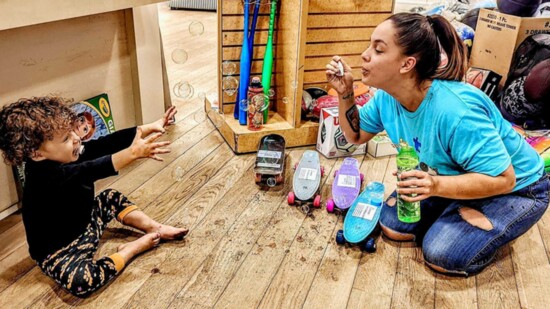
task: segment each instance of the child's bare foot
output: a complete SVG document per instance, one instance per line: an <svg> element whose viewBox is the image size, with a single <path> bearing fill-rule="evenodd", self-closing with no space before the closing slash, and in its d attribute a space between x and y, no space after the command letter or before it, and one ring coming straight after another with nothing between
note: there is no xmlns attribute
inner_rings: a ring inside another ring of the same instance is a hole
<svg viewBox="0 0 550 309"><path fill-rule="evenodd" d="M127 261L128 261L133 257L150 249L158 245L161 237L160 233L156 232L154 233L149 233L129 243L118 246L117 250L122 257Z"/></svg>
<svg viewBox="0 0 550 309"><path fill-rule="evenodd" d="M163 224L159 224L159 226L157 230L160 234L162 240L180 240L184 238L187 234L188 233L188 229L181 228L177 228L175 227Z"/></svg>

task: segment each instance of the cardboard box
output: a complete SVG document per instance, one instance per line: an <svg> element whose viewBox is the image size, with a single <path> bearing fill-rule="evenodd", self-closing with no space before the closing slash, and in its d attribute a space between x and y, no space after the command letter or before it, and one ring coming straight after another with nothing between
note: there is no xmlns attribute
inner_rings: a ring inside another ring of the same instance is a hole
<svg viewBox="0 0 550 309"><path fill-rule="evenodd" d="M328 158L357 155L364 154L366 150L366 144L356 145L348 143L339 125L338 111L338 107L332 107L330 108L325 108L321 110L320 121L317 143L316 147L319 152Z"/></svg>
<svg viewBox="0 0 550 309"><path fill-rule="evenodd" d="M471 56L470 61L471 66L490 70L502 76L500 84L503 87L511 65L513 54L516 49L523 41L528 36L541 33L550 33L550 17L540 18L523 18L485 9L481 9L479 14Z"/></svg>
<svg viewBox="0 0 550 309"><path fill-rule="evenodd" d="M379 134L372 138L368 143L367 151L371 156L375 157L379 157L393 155L397 155L397 149L393 145L390 139L387 135L381 135Z"/></svg>
<svg viewBox="0 0 550 309"><path fill-rule="evenodd" d="M497 99L498 93L498 86L502 76L492 71L473 67L469 67L467 74L467 82L480 89L485 93L493 100Z"/></svg>

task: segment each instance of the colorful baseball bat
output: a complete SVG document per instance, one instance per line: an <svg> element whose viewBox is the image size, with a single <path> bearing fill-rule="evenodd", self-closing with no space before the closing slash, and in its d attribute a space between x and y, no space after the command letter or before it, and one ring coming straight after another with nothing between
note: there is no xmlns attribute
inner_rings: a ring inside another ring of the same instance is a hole
<svg viewBox="0 0 550 309"><path fill-rule="evenodd" d="M243 40L241 52L240 63L240 74L239 87L238 91L237 100L235 104L234 115L235 119L239 119L239 123L242 125L246 125L247 121L247 110L240 110L240 105L242 101L247 99L247 92L250 76L250 63L251 59L248 40L249 14L249 0L244 0L244 17L243 26L244 30L243 35Z"/></svg>
<svg viewBox="0 0 550 309"><path fill-rule="evenodd" d="M262 73L262 85L264 89L264 93L268 96L271 85L272 72L273 62L273 33L277 3L277 0L271 0L271 5L270 16L268 38L264 58ZM264 123L268 122L267 121L269 108L266 108L264 112Z"/></svg>
<svg viewBox="0 0 550 309"><path fill-rule="evenodd" d="M249 49L251 58L252 60L253 50L254 40L256 27L259 10L260 8L261 0L256 0L253 16L252 22L248 39Z"/></svg>

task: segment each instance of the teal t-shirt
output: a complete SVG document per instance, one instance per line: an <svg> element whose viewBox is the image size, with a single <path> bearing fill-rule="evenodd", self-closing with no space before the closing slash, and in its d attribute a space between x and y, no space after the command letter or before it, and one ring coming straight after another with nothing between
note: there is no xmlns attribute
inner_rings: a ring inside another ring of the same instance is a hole
<svg viewBox="0 0 550 309"><path fill-rule="evenodd" d="M360 111L360 125L362 130L374 134L385 130L393 143L398 143L400 139L415 147L421 161L440 175L456 175L468 172L475 172L495 177L505 171L511 163L516 173L516 184L514 192L538 180L544 172L544 162L538 154L512 127L510 123L503 118L495 104L480 90L466 83L453 81L434 80L424 100L415 112L409 112L401 104L385 91L378 90L375 95Z"/></svg>

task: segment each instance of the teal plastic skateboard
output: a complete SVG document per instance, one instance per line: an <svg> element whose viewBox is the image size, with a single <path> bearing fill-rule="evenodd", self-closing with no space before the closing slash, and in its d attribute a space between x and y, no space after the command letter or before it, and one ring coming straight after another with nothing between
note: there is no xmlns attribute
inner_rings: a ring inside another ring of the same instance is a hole
<svg viewBox="0 0 550 309"><path fill-rule="evenodd" d="M352 204L345 218L343 229L338 231L336 237L337 244L343 244L347 243L360 245L362 250L373 253L376 249L375 239L371 235L377 226L380 217L380 213L382 208L384 195L384 185L379 182L370 182L365 189Z"/></svg>

